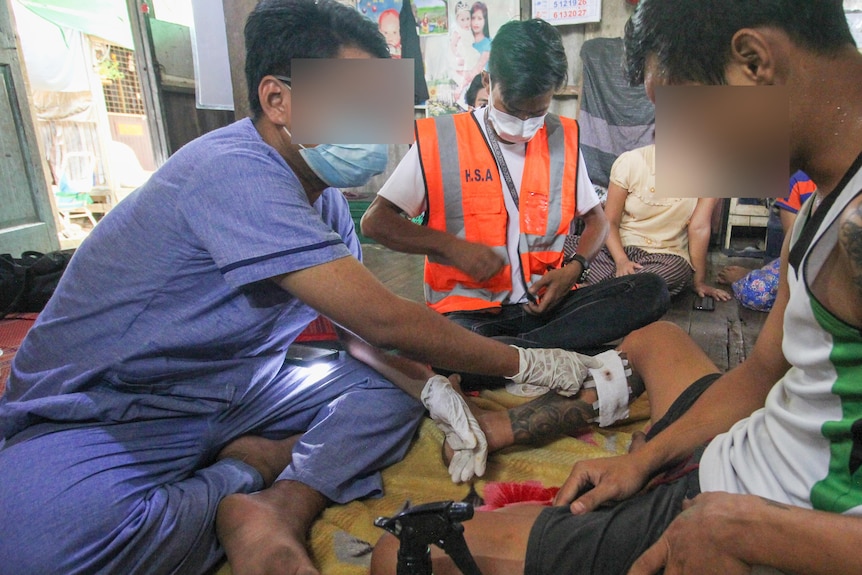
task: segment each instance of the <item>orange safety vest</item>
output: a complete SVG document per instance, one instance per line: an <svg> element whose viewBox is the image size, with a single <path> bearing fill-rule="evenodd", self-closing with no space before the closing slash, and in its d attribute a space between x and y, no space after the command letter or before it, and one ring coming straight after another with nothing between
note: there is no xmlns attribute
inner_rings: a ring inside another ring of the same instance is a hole
<svg viewBox="0 0 862 575"><path fill-rule="evenodd" d="M508 216L502 194L509 193L485 136L472 112L417 120L415 124L417 145L426 187L427 207L425 222L430 228L450 233L460 238L492 247L506 263L499 273L486 282L479 282L462 271L431 256L426 257L424 278L425 302L438 312L469 311L500 307L512 292L512 278L506 242ZM547 114L544 125L527 144L525 162L519 195L520 236L518 249L526 287L552 269L561 267L563 260L563 246L576 212L576 191L579 156L578 126L575 120Z"/></svg>

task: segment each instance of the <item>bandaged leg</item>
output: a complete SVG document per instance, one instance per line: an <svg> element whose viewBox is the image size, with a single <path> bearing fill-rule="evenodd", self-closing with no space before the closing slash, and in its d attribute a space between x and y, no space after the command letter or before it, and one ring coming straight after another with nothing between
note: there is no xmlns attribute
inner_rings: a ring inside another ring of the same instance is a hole
<svg viewBox="0 0 862 575"><path fill-rule="evenodd" d="M592 405L599 415L594 421L598 422L600 427L606 427L629 416L629 401L634 392L629 381L635 377L627 359L616 350L611 350L595 356L603 362L604 367L597 369L590 369L590 374L583 384L583 388L595 388L599 400Z"/></svg>

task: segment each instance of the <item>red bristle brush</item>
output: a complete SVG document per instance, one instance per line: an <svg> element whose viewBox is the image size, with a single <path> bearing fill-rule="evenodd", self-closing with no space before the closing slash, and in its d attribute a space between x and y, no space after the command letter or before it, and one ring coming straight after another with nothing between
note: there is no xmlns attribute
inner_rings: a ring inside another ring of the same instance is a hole
<svg viewBox="0 0 862 575"><path fill-rule="evenodd" d="M560 487L544 487L539 481L526 481L524 482L488 482L484 488L484 495L485 505L477 509L484 510L492 510L515 504L522 504L529 503L550 506Z"/></svg>

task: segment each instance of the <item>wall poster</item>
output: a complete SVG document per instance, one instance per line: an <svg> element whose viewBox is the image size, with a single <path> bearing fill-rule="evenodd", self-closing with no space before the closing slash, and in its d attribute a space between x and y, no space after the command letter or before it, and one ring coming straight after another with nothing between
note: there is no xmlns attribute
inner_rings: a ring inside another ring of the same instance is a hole
<svg viewBox="0 0 862 575"><path fill-rule="evenodd" d="M554 25L588 23L599 22L601 18L601 0L532 0L532 17L543 19Z"/></svg>
<svg viewBox="0 0 862 575"><path fill-rule="evenodd" d="M429 104L458 111L460 107L466 109L463 99L464 93L475 76L481 73L488 61L492 38L503 24L520 17L518 0L448 0L449 33L444 37L423 37L423 56L430 99Z"/></svg>
<svg viewBox="0 0 862 575"><path fill-rule="evenodd" d="M504 23L520 17L519 0L413 0L410 5L419 39L429 97L427 104L434 114L458 112L463 105L463 95L473 78L483 70L488 59L492 37ZM399 20L403 0L356 0L356 8L376 24L386 40L393 57L402 57L403 18Z"/></svg>

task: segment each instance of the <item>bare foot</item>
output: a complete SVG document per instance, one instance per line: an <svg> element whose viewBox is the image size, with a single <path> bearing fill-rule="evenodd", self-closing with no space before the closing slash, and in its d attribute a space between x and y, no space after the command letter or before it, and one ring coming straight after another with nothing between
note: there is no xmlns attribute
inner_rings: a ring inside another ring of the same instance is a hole
<svg viewBox="0 0 862 575"><path fill-rule="evenodd" d="M729 285L746 276L752 270L741 266L729 265L720 270L717 275L716 283L720 284Z"/></svg>
<svg viewBox="0 0 862 575"><path fill-rule="evenodd" d="M219 506L216 521L216 529L219 540L225 549L232 573L236 575L320 575L309 556L306 546L306 535L314 520L326 506L327 500L318 492L303 484L292 481L278 481L272 487L253 494L234 494L223 499Z"/></svg>
<svg viewBox="0 0 862 575"><path fill-rule="evenodd" d="M292 451L301 434L297 434L281 440L272 440L257 436L249 435L240 437L225 446L217 457L218 460L229 458L236 459L252 466L262 475L266 486L270 486L284 469L290 464Z"/></svg>

